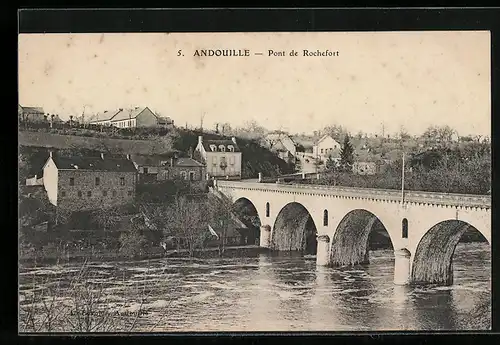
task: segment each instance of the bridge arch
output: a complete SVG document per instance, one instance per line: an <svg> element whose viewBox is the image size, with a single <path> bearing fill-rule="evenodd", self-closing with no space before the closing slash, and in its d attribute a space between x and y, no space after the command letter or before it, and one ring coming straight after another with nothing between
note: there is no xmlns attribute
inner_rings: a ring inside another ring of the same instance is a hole
<svg viewBox="0 0 500 345"><path fill-rule="evenodd" d="M315 223L309 211L301 204L297 202L290 202L283 207L278 213L273 227L271 243L271 248L278 251L299 251L310 254L316 254L317 242L316 238L317 230Z"/></svg>
<svg viewBox="0 0 500 345"><path fill-rule="evenodd" d="M464 221L453 219L442 221L434 225L423 235L418 244L414 255L411 274L411 282L414 284L428 284L449 285L453 285L453 255L460 240L466 231L472 230L480 234L484 242L488 242L486 231L476 228L469 223Z"/></svg>
<svg viewBox="0 0 500 345"><path fill-rule="evenodd" d="M389 247L394 248L394 238L379 218L373 213L364 209L354 209L346 214L339 223L335 230L331 246L330 255L330 263L334 266L340 266L362 264L369 263L369 249L370 239L377 237L384 240Z"/></svg>

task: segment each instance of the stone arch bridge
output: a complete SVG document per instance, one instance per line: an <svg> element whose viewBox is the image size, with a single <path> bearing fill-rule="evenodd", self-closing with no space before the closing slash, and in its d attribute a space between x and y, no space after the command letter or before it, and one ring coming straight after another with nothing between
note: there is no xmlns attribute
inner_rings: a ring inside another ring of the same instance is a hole
<svg viewBox="0 0 500 345"><path fill-rule="evenodd" d="M403 285L413 283L431 283L451 285L453 281L452 259L455 248L462 234L471 227L476 228L491 245L491 196L486 196L421 192L389 190L309 185L265 183L256 182L217 180L214 189L230 198L234 202L244 198L254 206L261 223L260 246L279 251L299 251L304 249L311 236L306 232L312 221L315 232L312 237L317 241L316 258L317 265L354 265L368 262L368 237L374 227L382 225L389 235L395 253L395 265L394 280L395 284Z"/></svg>

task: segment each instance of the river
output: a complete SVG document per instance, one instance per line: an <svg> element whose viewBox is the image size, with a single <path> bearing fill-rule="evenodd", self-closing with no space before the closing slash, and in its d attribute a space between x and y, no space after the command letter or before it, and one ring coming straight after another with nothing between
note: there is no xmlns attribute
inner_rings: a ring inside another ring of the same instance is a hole
<svg viewBox="0 0 500 345"><path fill-rule="evenodd" d="M490 314L491 289L490 284L491 264L489 244L481 243L459 243L454 254L454 285L447 287L405 287L392 285L394 260L392 250L370 251L370 264L364 267L338 268L316 267L314 257L256 254L256 257L194 260L177 258L146 261L116 262L90 265L95 284L102 284L104 304L108 310L133 312L139 309L146 311L137 321L133 331L185 332L240 331L356 331L411 330L457 330L490 329ZM37 283L35 289L40 291L58 281L67 282L71 273L78 270L77 264L20 269L20 304L27 305L33 277L45 278L43 283ZM65 292L57 292L57 299L64 300ZM146 296L141 306L139 295Z"/></svg>

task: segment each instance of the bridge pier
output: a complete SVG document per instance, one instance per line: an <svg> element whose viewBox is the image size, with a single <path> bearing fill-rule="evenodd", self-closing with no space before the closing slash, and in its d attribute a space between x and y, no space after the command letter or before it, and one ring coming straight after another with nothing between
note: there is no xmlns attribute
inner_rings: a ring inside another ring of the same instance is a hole
<svg viewBox="0 0 500 345"><path fill-rule="evenodd" d="M264 225L260 227L260 247L265 248L270 248L271 244L271 227L268 225Z"/></svg>
<svg viewBox="0 0 500 345"><path fill-rule="evenodd" d="M317 237L317 245L316 262L317 266L328 266L330 261L329 248L330 239L328 235L321 235Z"/></svg>
<svg viewBox="0 0 500 345"><path fill-rule="evenodd" d="M410 282L410 261L411 253L405 248L394 251L395 258L394 277L394 284L399 285L408 285Z"/></svg>

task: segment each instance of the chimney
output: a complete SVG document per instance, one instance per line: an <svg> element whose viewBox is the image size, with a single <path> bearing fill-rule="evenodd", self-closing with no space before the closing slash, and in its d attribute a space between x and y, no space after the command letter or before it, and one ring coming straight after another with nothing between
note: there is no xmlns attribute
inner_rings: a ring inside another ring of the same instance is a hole
<svg viewBox="0 0 500 345"><path fill-rule="evenodd" d="M126 155L127 159L128 160L132 159L131 158L130 154L128 154Z"/></svg>
<svg viewBox="0 0 500 345"><path fill-rule="evenodd" d="M203 139L203 137L202 136L198 136L198 144L201 145L202 145Z"/></svg>
<svg viewBox="0 0 500 345"><path fill-rule="evenodd" d="M236 139L233 135L233 137L231 139L234 144L237 144Z"/></svg>
<svg viewBox="0 0 500 345"><path fill-rule="evenodd" d="M34 179L36 182L37 178L37 174L34 175Z"/></svg>
<svg viewBox="0 0 500 345"><path fill-rule="evenodd" d="M101 159L104 160L104 153L99 154L101 155Z"/></svg>
<svg viewBox="0 0 500 345"><path fill-rule="evenodd" d="M174 157L171 157L170 162L171 160L171 162L170 166L173 167L174 167Z"/></svg>
<svg viewBox="0 0 500 345"><path fill-rule="evenodd" d="M53 157L53 153L50 149L49 153L49 157L52 158Z"/></svg>
<svg viewBox="0 0 500 345"><path fill-rule="evenodd" d="M258 181L261 182L262 182L262 174L260 171L258 174Z"/></svg>

